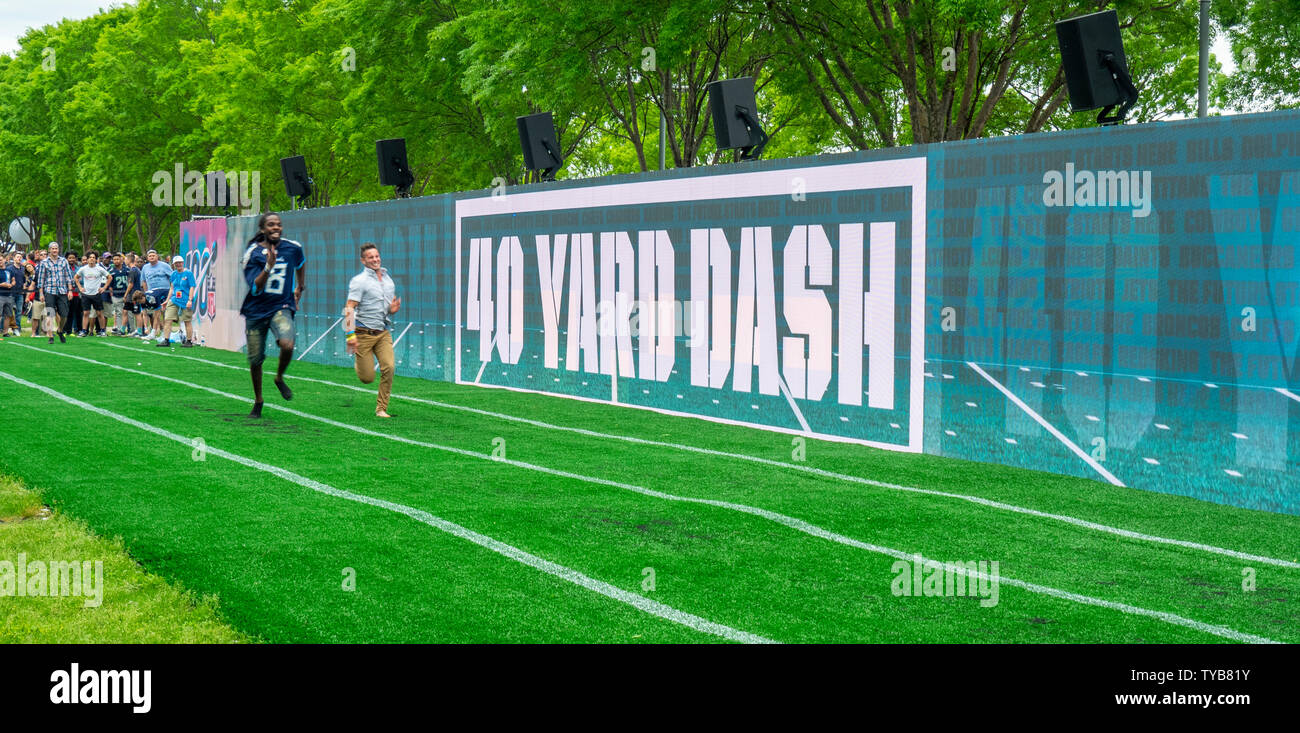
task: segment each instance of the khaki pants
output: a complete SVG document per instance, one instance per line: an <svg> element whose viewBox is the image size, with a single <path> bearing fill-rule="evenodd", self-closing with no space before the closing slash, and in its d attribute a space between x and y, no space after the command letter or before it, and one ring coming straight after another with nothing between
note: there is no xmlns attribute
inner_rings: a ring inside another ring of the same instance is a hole
<svg viewBox="0 0 1300 733"><path fill-rule="evenodd" d="M379 361L380 377L376 412L386 411L391 391L395 366L395 359L391 332L386 330L378 335L357 331L356 335L357 351L355 358L355 371L362 382L368 384L375 380L375 360Z"/></svg>
<svg viewBox="0 0 1300 733"><path fill-rule="evenodd" d="M31 310L30 317L32 325L33 334L37 333L41 325L44 318L44 303L39 300L33 300L31 303Z"/></svg>

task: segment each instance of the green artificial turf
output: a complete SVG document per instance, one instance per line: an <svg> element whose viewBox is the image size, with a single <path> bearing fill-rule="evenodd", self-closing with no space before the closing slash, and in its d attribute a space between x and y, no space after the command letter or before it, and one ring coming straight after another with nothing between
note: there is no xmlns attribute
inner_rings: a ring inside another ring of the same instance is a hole
<svg viewBox="0 0 1300 733"><path fill-rule="evenodd" d="M201 593L219 595L223 616L244 633L272 641L713 642L724 637L648 613L394 512L320 493L205 450L222 449L339 489L420 510L618 588L732 629L783 642L1220 642L1228 639L1154 618L1037 593L1003 582L992 608L971 597L895 596L895 557L814 535L821 533L940 561L998 561L1001 576L1091 598L1156 611L1283 642L1300 640L1300 570L1125 537L957 499L913 493L729 457L560 430L395 398L390 421L374 417L374 394L293 378L294 400L285 404L267 378L264 419L247 419L251 391L242 355L202 349L162 350L127 339L74 340L62 346L24 338L0 347L0 371L186 438L180 444L3 379L17 413L38 415L52 439L0 457L0 468L39 488L55 506L122 542L146 568ZM794 459L789 435L550 397L398 377L395 393L597 432L735 453L901 485L975 496L1130 530L1296 562L1300 518L1246 510L1038 472L810 440L805 462ZM295 361L289 375L356 386L351 370ZM748 510L759 508L812 524L811 535ZM685 498L731 503L726 507L688 502Z"/></svg>
<svg viewBox="0 0 1300 733"><path fill-rule="evenodd" d="M248 636L224 624L217 615L217 599L212 596L199 597L168 584L165 580L144 570L129 557L121 543L94 536L83 522L45 509L38 496L8 477L0 477L0 560L18 564L20 555L25 563L91 563L100 563L100 582L92 584L99 592L91 592L88 586L77 586L78 595L0 595L0 643L228 643L249 641Z"/></svg>

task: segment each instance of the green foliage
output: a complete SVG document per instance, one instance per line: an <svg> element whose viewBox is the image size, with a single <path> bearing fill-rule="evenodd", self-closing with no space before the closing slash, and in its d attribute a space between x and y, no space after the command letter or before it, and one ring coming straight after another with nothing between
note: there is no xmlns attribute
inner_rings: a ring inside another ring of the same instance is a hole
<svg viewBox="0 0 1300 733"><path fill-rule="evenodd" d="M772 136L767 158L1093 125L1094 113L1069 114L1053 22L1096 8L1114 7L1120 15L1134 79L1143 94L1132 116L1140 122L1193 113L1197 78L1197 0L821 0L649 0L639 3L543 0L142 0L130 5L27 32L14 56L0 55L0 219L27 214L50 236L84 247L100 243L169 249L179 220L209 210L153 204L154 174L160 171L258 171L263 210L289 206L280 184L279 157L305 154L317 187L312 205L344 204L392 196L374 174L374 140L404 136L419 195L525 181L514 117L552 110L566 163L561 176L583 177L657 169L661 141L670 168L731 161L714 149L705 87L717 79L754 76L764 124ZM1240 73L1229 78L1212 69L1215 108L1257 109L1296 105L1298 2L1236 0L1214 3L1215 22L1229 37Z"/></svg>
<svg viewBox="0 0 1300 733"><path fill-rule="evenodd" d="M1220 92L1225 101L1235 107L1253 111L1300 106L1300 63L1297 59L1297 50L1300 46L1300 4L1294 0L1235 0L1227 3L1216 3L1212 6L1220 24L1226 31L1231 45L1233 61L1240 71L1231 78L1222 80Z"/></svg>

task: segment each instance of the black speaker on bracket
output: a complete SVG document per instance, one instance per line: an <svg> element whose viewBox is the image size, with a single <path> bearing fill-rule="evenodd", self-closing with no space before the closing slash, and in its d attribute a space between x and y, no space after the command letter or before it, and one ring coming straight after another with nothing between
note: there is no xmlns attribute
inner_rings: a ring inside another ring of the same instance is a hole
<svg viewBox="0 0 1300 733"><path fill-rule="evenodd" d="M305 156L300 155L280 159L282 177L287 195L296 200L296 204L302 204L313 194L313 182L308 173L305 161Z"/></svg>
<svg viewBox="0 0 1300 733"><path fill-rule="evenodd" d="M404 138L376 140L376 149L380 180L381 185L394 186L398 197L402 198L409 197L411 187L415 181L414 175L410 171L407 160L406 144Z"/></svg>
<svg viewBox="0 0 1300 733"><path fill-rule="evenodd" d="M531 171L540 171L540 181L555 181L555 173L563 164L560 149L551 111L516 118L522 151L524 156L525 169Z"/></svg>
<svg viewBox="0 0 1300 733"><path fill-rule="evenodd" d="M743 77L734 79L711 82L707 88L716 144L719 150L740 149L740 158L744 160L758 159L769 138L758 121L754 77Z"/></svg>
<svg viewBox="0 0 1300 733"><path fill-rule="evenodd" d="M1125 115L1137 100L1137 90L1133 85L1129 73L1117 16L1113 9L1056 22L1056 28L1063 69L1065 73L1072 112L1102 109L1097 120L1103 124L1114 124L1123 120ZM1112 116L1111 109L1119 107Z"/></svg>

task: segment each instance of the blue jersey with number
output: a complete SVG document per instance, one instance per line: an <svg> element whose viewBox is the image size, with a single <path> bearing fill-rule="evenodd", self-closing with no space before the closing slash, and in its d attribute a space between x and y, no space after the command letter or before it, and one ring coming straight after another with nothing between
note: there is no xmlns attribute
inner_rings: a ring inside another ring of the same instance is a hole
<svg viewBox="0 0 1300 733"><path fill-rule="evenodd" d="M283 309L288 309L292 312L296 311L294 292L299 271L305 264L305 255L300 244L292 240L282 239L276 248L276 260L262 290L256 288L255 281L266 266L267 252L263 243L250 243L243 256L244 277L249 289L240 311L245 318L256 320L268 317Z"/></svg>
<svg viewBox="0 0 1300 733"><path fill-rule="evenodd" d="M110 269L112 295L117 298L123 297L132 279L132 274L131 270L125 267Z"/></svg>

